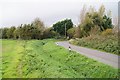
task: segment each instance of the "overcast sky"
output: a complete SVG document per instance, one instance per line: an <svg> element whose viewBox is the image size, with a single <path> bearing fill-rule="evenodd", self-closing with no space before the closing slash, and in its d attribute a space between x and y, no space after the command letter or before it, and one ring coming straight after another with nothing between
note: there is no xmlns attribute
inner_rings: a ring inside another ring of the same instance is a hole
<svg viewBox="0 0 120 80"><path fill-rule="evenodd" d="M117 17L118 13L118 0L0 0L0 27L5 27L16 26L20 26L18 25L27 23L26 24L30 23L37 17L38 17L44 22L46 26L50 26L54 23L62 19L69 18L71 18L74 24L78 24L79 19L79 15L82 8L84 4L89 8L90 5L95 7L96 10L98 10L102 3L103 4L104 4L107 11L106 12L110 10L112 11L112 16L113 18Z"/></svg>

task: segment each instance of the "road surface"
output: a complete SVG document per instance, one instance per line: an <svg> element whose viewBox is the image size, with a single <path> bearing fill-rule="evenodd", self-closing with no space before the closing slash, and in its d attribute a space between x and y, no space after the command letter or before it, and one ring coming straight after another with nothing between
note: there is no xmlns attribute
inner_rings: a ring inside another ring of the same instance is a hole
<svg viewBox="0 0 120 80"><path fill-rule="evenodd" d="M61 46L67 49L70 47L68 46L70 46L72 50L77 52L88 57L98 61L106 64L111 66L115 68L117 68L120 68L120 65L119 66L119 67L118 67L118 63L119 65L120 63L118 59L119 58L120 60L120 56L119 56L112 54L104 52L103 52L96 50L83 47L77 46L71 44L70 45L68 41L64 41L60 42L57 42L57 45Z"/></svg>

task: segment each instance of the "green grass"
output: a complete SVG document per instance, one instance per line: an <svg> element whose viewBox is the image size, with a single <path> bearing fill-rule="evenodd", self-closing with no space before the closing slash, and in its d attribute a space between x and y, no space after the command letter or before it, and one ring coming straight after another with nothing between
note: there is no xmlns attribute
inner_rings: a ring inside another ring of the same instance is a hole
<svg viewBox="0 0 120 80"><path fill-rule="evenodd" d="M2 67L3 73L2 71L3 77L5 76L10 77L14 77L12 78L16 77L17 72L18 74L17 70L17 66L19 62L18 60L20 59L22 55L20 54L19 53L23 51L23 47L21 46L24 42L12 40L3 40L2 45L2 52L3 50L2 55Z"/></svg>
<svg viewBox="0 0 120 80"><path fill-rule="evenodd" d="M56 45L55 42L57 40L49 39L47 40L34 40L26 41L20 40L22 41L12 40L3 40L3 66L2 64L3 72L3 78L15 78L19 77L26 78L87 78L114 78L118 77L118 70L111 67L102 63L96 61L88 58L79 54L79 53L74 52L70 52L66 49L62 47Z"/></svg>

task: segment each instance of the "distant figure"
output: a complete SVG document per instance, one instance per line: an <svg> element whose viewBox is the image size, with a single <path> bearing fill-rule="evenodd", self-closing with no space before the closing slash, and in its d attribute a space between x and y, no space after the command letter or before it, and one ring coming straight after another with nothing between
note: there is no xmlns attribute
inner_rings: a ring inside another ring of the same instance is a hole
<svg viewBox="0 0 120 80"><path fill-rule="evenodd" d="M71 47L69 45L69 50L71 53Z"/></svg>
<svg viewBox="0 0 120 80"><path fill-rule="evenodd" d="M57 43L56 43L57 45L59 44Z"/></svg>

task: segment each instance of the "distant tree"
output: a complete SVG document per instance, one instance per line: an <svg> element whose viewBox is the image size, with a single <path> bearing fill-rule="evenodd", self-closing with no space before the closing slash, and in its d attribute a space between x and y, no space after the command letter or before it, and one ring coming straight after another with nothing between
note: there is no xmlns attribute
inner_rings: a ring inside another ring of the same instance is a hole
<svg viewBox="0 0 120 80"><path fill-rule="evenodd" d="M90 6L88 10L89 13L92 14L97 11L95 9L93 6Z"/></svg>
<svg viewBox="0 0 120 80"><path fill-rule="evenodd" d="M31 25L29 24L24 24L22 28L22 38L25 39L31 39L32 33Z"/></svg>
<svg viewBox="0 0 120 80"><path fill-rule="evenodd" d="M92 15L93 22L95 26L98 26L101 31L104 30L103 26L101 25L103 20L103 16L101 17L98 12L94 12Z"/></svg>
<svg viewBox="0 0 120 80"><path fill-rule="evenodd" d="M3 39L7 39L8 38L7 35L7 30L8 32L9 28L3 28L2 31L2 37Z"/></svg>
<svg viewBox="0 0 120 80"><path fill-rule="evenodd" d="M67 30L73 27L73 21L72 23L71 19L65 19L65 20L57 22L58 23L53 24L54 31L55 31L61 35L64 36L67 32Z"/></svg>
<svg viewBox="0 0 120 80"><path fill-rule="evenodd" d="M12 38L17 39L42 39L43 37L43 36L45 29L44 23L38 18L37 18L30 24L22 24L16 28L16 27L13 26L9 28L6 28L0 29L3 33L2 34L2 38L6 38L5 39L7 38L12 39ZM51 31L51 33L54 33L54 31Z"/></svg>
<svg viewBox="0 0 120 80"><path fill-rule="evenodd" d="M40 30L44 30L45 28L44 24L39 18L35 18L33 22L32 23L33 26Z"/></svg>
<svg viewBox="0 0 120 80"><path fill-rule="evenodd" d="M45 39L46 38L54 38L59 35L58 34L58 33L53 30L51 26L50 28L46 28L43 34L43 38Z"/></svg>
<svg viewBox="0 0 120 80"><path fill-rule="evenodd" d="M67 35L70 37L68 38L73 38L75 34L75 27L74 27L72 28L71 28L67 30Z"/></svg>
<svg viewBox="0 0 120 80"><path fill-rule="evenodd" d="M82 25L85 25L85 20L86 16L85 18L87 11L86 6L85 4L81 10L79 20L80 20L79 24L75 29L75 33L74 37L77 38L81 38L83 35L82 31L83 31L84 26ZM90 8L92 8L91 6ZM89 10L90 10L90 9L89 8ZM92 11L92 10L91 9L91 11Z"/></svg>
<svg viewBox="0 0 120 80"><path fill-rule="evenodd" d="M98 12L100 17L104 17L103 16L105 13L105 8L103 4L100 6L100 7Z"/></svg>
<svg viewBox="0 0 120 80"><path fill-rule="evenodd" d="M42 39L43 35L43 33L45 29L44 23L38 18L37 18L30 24L22 24L18 27L17 28L13 33L14 33L14 38L17 39Z"/></svg>
<svg viewBox="0 0 120 80"><path fill-rule="evenodd" d="M83 29L85 32L89 32L90 31L93 26L94 28L94 26L91 16L93 16L89 13L86 13L85 19L83 25Z"/></svg>
<svg viewBox="0 0 120 80"><path fill-rule="evenodd" d="M33 29L34 33L33 31L34 34L32 34L36 37L34 38L41 39L42 39L43 33L45 29L45 25L44 24L39 18L36 18L32 23L31 25L34 30Z"/></svg>
<svg viewBox="0 0 120 80"><path fill-rule="evenodd" d="M20 38L18 39L22 39L24 34L23 32L22 23L21 26L20 25L17 29L17 36Z"/></svg>
<svg viewBox="0 0 120 80"><path fill-rule="evenodd" d="M98 11L98 15L97 13L98 17L97 15L98 22L99 23L97 23L100 28L101 32L102 31L104 30L104 26L101 24L104 23L105 20L103 20L103 17L105 13L105 9L104 5L101 5L101 6ZM107 27L107 26L106 25L106 27Z"/></svg>
<svg viewBox="0 0 120 80"><path fill-rule="evenodd" d="M104 5L101 5L101 6L97 12L94 8L95 7L90 6L89 10L88 11L88 12L85 11L87 10L83 7L82 11L84 12L80 12L85 14L80 14L81 16L81 21L79 25L78 24L79 27L77 32L78 33L82 36L88 36L93 33L91 32L95 30L98 29L95 33L98 32L99 34L99 31L103 31L109 28L113 28L111 16L110 18L110 12L108 16L105 14L105 9ZM94 29L94 30L90 30L93 29ZM75 34L77 35L79 34Z"/></svg>
<svg viewBox="0 0 120 80"><path fill-rule="evenodd" d="M14 27L16 26L12 26L12 27L8 29L6 33L7 37L7 38L11 39L14 38L14 32L16 28Z"/></svg>
<svg viewBox="0 0 120 80"><path fill-rule="evenodd" d="M75 30L73 37L74 38L80 38L80 27L74 27L74 32ZM69 33L68 34L69 36Z"/></svg>
<svg viewBox="0 0 120 80"><path fill-rule="evenodd" d="M86 5L84 5L81 11L79 20L81 21L78 23L82 24L84 22L86 11Z"/></svg>
<svg viewBox="0 0 120 80"><path fill-rule="evenodd" d="M15 31L14 29L13 35L14 33L14 39L18 39L19 37L19 29L17 27Z"/></svg>

